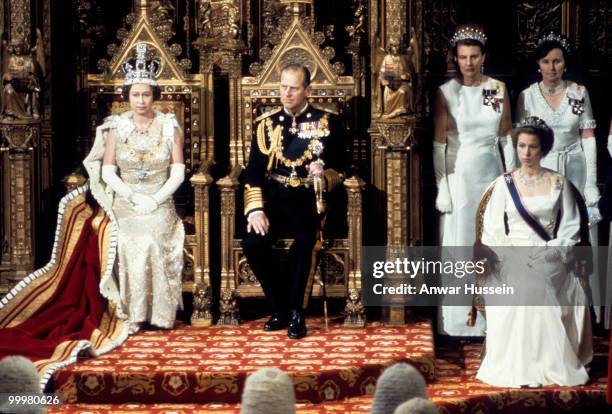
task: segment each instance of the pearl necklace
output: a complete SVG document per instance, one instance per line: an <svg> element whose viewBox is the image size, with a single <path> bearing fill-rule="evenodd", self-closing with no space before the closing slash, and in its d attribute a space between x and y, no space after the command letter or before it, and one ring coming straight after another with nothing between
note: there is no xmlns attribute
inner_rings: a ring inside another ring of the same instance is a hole
<svg viewBox="0 0 612 414"><path fill-rule="evenodd" d="M543 170L540 170L539 173L532 175L534 176L529 176L524 174L520 168L517 172L517 177L520 183L527 187L534 187L538 185L543 182L545 178Z"/></svg>
<svg viewBox="0 0 612 414"><path fill-rule="evenodd" d="M561 93L565 90L566 86L566 82L562 81L559 85L551 87L546 87L543 82L539 82L539 86L542 93L548 96L555 96Z"/></svg>

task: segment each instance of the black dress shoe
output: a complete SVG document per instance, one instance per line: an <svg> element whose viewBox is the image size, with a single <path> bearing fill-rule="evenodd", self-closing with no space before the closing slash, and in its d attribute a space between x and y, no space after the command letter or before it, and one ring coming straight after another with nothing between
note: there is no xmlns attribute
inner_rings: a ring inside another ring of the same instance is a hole
<svg viewBox="0 0 612 414"><path fill-rule="evenodd" d="M304 317L302 312L295 310L291 310L289 319L288 336L291 339L301 339L307 335L307 331Z"/></svg>
<svg viewBox="0 0 612 414"><path fill-rule="evenodd" d="M264 331L275 331L283 329L288 326L288 322L287 317L283 314L278 312L274 312L269 319L264 325Z"/></svg>

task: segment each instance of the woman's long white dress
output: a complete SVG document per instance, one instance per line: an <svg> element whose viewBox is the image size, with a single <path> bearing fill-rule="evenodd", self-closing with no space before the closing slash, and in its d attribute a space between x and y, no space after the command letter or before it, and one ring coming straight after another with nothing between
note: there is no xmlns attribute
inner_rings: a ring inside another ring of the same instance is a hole
<svg viewBox="0 0 612 414"><path fill-rule="evenodd" d="M513 387L532 384L573 386L586 383L589 378L584 365L592 360L592 346L590 316L585 292L578 278L565 261L568 256L548 257L541 255L531 258L530 251L552 252L551 246L572 246L579 242L580 216L571 189L560 175L554 173L552 191L547 195L522 198L523 205L551 236L561 211L556 237L546 242L528 225L518 213L503 177L497 180L484 216L482 242L496 252L500 260L500 269L487 279L488 286L500 286L505 283L524 288L524 292L532 295L531 301L525 296L515 298L517 305L495 306L486 306L486 354L476 377L483 382L496 386ZM547 306L534 306L533 297L539 298ZM507 217L508 235L504 223L504 212ZM516 246L533 246L522 249ZM495 246L514 246L501 248Z"/></svg>
<svg viewBox="0 0 612 414"><path fill-rule="evenodd" d="M169 198L150 214L141 214L134 211L130 202L116 193L112 208L118 224L118 259L117 268L120 302L131 323L144 322L163 328L173 328L177 309L182 308L182 294L181 283L183 259L184 227L175 210L173 199ZM115 128L117 140L116 159L120 177L134 192L152 195L158 191L167 180L173 141L177 124L173 115L156 114L156 120L144 134L137 131L132 120L132 113L128 112L116 117Z"/></svg>
<svg viewBox="0 0 612 414"><path fill-rule="evenodd" d="M552 109L543 96L537 83L532 84L520 94L517 103L517 120L520 121L529 116L536 116L544 120L554 131L554 144L552 149L541 161L541 166L557 172L567 177L578 189L584 197L584 192L587 174L586 162L580 134L580 129L594 129L596 125L588 92L584 86L569 81L565 94L557 110ZM590 276L589 281L594 297L599 297L601 291L600 282L597 276L597 267ZM598 246L598 226L593 226L590 230L590 241L593 246ZM580 110L573 108L571 104L572 100L582 101ZM599 319L599 308L594 309Z"/></svg>
<svg viewBox="0 0 612 414"><path fill-rule="evenodd" d="M489 77L487 82L475 87L465 86L453 79L439 87L446 101L448 116L446 158L446 167L453 211L441 215L441 246L472 246L475 240L475 216L478 203L485 188L504 171L498 144L498 135L504 104L503 100L505 85L501 82ZM443 305L438 313L438 328L440 333L456 336L484 336L484 323L479 319L474 327L467 326L466 322L470 307ZM465 277L459 281L445 276L441 282L446 284L457 282L463 283L468 282L469 277ZM485 99L485 93L494 96L495 101Z"/></svg>

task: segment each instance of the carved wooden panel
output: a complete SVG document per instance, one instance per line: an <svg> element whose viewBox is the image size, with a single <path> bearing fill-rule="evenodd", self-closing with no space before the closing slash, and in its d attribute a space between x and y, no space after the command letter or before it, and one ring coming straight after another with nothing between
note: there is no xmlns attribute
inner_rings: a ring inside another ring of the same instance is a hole
<svg viewBox="0 0 612 414"><path fill-rule="evenodd" d="M610 64L612 64L612 2L604 0L595 0L586 2L587 9L585 13L585 29L583 32L586 36L586 40L585 44L589 45L587 58L588 60L588 67L590 70L611 72Z"/></svg>
<svg viewBox="0 0 612 414"><path fill-rule="evenodd" d="M527 54L536 47L538 38L544 33L551 31L559 33L562 27L562 2L558 0L535 1L524 1L518 2L516 10L516 27L517 41L516 48L520 54Z"/></svg>

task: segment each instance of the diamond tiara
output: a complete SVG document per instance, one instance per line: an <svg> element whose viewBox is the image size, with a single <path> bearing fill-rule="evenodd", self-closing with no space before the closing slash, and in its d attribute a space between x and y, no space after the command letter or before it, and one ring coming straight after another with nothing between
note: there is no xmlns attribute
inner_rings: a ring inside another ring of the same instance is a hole
<svg viewBox="0 0 612 414"><path fill-rule="evenodd" d="M552 133L552 129L547 125L545 121L538 117L534 116L530 116L515 124L514 125L515 128L529 127L543 130L548 133Z"/></svg>
<svg viewBox="0 0 612 414"><path fill-rule="evenodd" d="M480 43L485 47L487 40L487 36L480 30L476 28L470 26L466 26L457 30L454 34L450 40L451 47L455 47L458 42L466 40L474 40Z"/></svg>
<svg viewBox="0 0 612 414"><path fill-rule="evenodd" d="M564 48L566 52L570 52L570 45L569 41L566 36L556 34L552 31L547 34L541 37L538 41L537 45L540 46L542 43L547 42L556 42L560 43L563 48Z"/></svg>
<svg viewBox="0 0 612 414"><path fill-rule="evenodd" d="M156 76L158 75L161 68L160 63L156 60L152 60L147 66L146 59L146 55L147 45L143 43L136 44L136 58L133 64L128 61L123 64L123 70L125 74L125 80L124 85L141 84L147 84L153 86L157 86Z"/></svg>

